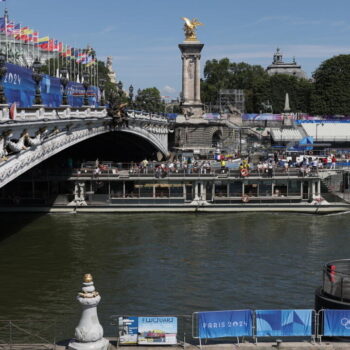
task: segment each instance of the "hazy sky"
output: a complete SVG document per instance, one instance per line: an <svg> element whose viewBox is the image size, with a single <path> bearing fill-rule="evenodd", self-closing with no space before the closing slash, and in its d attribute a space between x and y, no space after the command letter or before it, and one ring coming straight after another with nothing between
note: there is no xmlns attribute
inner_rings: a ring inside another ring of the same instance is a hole
<svg viewBox="0 0 350 350"><path fill-rule="evenodd" d="M265 67L270 64L276 47L280 47L286 61L292 61L293 55L306 72L310 76L322 61L340 53L350 53L350 0L178 0L22 0L7 0L6 4L9 10L11 20L39 31L41 36L47 35L74 47L84 47L89 44L96 49L99 58L104 60L109 55L113 57L118 80L122 80L126 88L132 83L135 89L156 86L163 95L178 97L181 87L181 60L178 44L184 40L181 17L198 18L205 25L198 28L198 39L205 44L202 54L202 69L207 59L228 57L233 61L261 65Z"/></svg>

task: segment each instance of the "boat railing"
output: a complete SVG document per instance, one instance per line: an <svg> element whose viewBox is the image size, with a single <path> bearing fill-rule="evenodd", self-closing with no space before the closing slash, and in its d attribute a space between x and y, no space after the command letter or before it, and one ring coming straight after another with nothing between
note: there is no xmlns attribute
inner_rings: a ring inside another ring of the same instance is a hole
<svg viewBox="0 0 350 350"><path fill-rule="evenodd" d="M343 259L341 260L335 260L328 263L324 265L323 272L323 289L324 293L328 294L334 298L334 297L342 301L350 302L350 259Z"/></svg>

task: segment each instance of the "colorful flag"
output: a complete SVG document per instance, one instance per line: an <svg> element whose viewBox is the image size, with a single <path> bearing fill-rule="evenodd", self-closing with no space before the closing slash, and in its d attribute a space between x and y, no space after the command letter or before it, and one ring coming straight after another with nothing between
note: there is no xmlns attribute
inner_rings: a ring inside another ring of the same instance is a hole
<svg viewBox="0 0 350 350"><path fill-rule="evenodd" d="M1 17L0 20L0 31L4 31L5 29L5 23L6 25L5 21L6 22L4 17Z"/></svg>
<svg viewBox="0 0 350 350"><path fill-rule="evenodd" d="M17 113L17 106L15 101L13 104L12 102L12 104L9 111L9 116L11 120L12 120L16 119Z"/></svg>
<svg viewBox="0 0 350 350"><path fill-rule="evenodd" d="M19 35L21 31L21 26L20 24L16 24L14 27L13 32L12 30L12 35L15 36Z"/></svg>

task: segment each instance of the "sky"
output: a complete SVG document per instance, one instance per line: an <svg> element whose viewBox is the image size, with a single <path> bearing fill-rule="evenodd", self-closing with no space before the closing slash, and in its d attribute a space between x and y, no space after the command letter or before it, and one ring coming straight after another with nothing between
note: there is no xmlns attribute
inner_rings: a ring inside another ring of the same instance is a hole
<svg viewBox="0 0 350 350"><path fill-rule="evenodd" d="M284 61L291 62L294 57L309 77L323 61L337 54L350 54L350 0L177 0L7 0L0 7L7 6L11 20L39 31L40 36L49 36L71 46L84 48L88 43L95 49L100 60L106 60L107 56L113 56L113 67L117 74L117 79L122 81L126 90L131 83L135 90L151 87L157 87L163 96L178 97L181 90L181 56L178 46L184 39L182 17L196 18L205 25L197 28L197 37L204 45L201 61L202 71L207 60L227 57L234 62L242 62L261 65L266 68L270 64L277 47L281 49Z"/></svg>

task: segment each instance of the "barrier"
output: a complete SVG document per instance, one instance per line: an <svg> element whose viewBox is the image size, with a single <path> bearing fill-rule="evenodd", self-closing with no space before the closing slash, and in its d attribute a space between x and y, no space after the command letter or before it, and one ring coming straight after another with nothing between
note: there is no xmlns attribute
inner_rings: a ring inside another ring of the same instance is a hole
<svg viewBox="0 0 350 350"><path fill-rule="evenodd" d="M288 336L293 337L297 336L306 337L315 337L313 331L315 323L315 314L314 310L308 309L304 309L300 310L255 310L256 328L256 337L271 337L276 336L281 337Z"/></svg>
<svg viewBox="0 0 350 350"><path fill-rule="evenodd" d="M321 310L317 313L312 309L253 310L249 309L242 310L231 310L196 312L191 315L165 316L110 316L114 320L111 324L117 326L118 344L174 345L182 342L177 339L183 338L185 344L186 329L191 328L189 320L192 320L192 338L199 340L200 347L202 339L236 338L239 344L239 337L254 337L257 343L257 337L309 337L313 340L317 338L321 341L323 336L330 337L350 337L350 310L343 310L327 309Z"/></svg>
<svg viewBox="0 0 350 350"><path fill-rule="evenodd" d="M343 310L325 309L320 311L323 317L322 326L323 324L323 329L322 336L335 337L333 336L342 337L346 337L350 336L350 310Z"/></svg>

